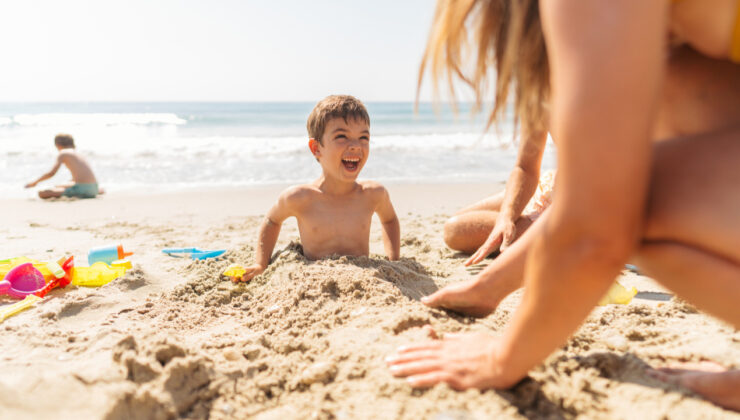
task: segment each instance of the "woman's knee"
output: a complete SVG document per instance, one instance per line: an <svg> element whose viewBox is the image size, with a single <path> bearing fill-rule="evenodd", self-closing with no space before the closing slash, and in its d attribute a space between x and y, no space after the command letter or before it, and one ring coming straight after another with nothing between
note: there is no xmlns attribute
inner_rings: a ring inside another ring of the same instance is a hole
<svg viewBox="0 0 740 420"><path fill-rule="evenodd" d="M481 238L482 234L474 227L466 217L454 216L447 220L444 226L444 241L449 248L466 253L472 253L481 245L485 238Z"/></svg>
<svg viewBox="0 0 740 420"><path fill-rule="evenodd" d="M460 218L457 216L453 216L445 222L443 231L444 233L444 241L447 246L452 249L456 250L460 250L462 233Z"/></svg>
<svg viewBox="0 0 740 420"><path fill-rule="evenodd" d="M467 253L475 252L483 243L489 235L494 226L497 213L488 211L476 211L454 216L447 220L444 226L444 240L448 247L455 250Z"/></svg>

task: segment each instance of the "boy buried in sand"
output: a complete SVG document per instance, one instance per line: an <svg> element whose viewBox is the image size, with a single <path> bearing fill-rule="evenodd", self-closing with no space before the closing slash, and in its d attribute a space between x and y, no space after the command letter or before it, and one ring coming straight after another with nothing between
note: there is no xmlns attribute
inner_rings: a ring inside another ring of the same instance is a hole
<svg viewBox="0 0 740 420"><path fill-rule="evenodd" d="M376 182L356 180L368 157L370 136L369 131L369 116L363 104L353 96L333 95L322 100L314 108L308 118L307 125L310 151L321 165L322 175L312 183L289 188L281 193L276 204L270 209L261 225L256 253L256 263L248 267L241 280L246 281L263 272L267 266L284 220L292 216L296 217L304 254L308 259L318 259L334 254L358 256L367 256L369 252L369 238L372 213L377 213L382 224L384 247L388 258L393 261L399 259L400 239L400 226L386 189Z"/></svg>
<svg viewBox="0 0 740 420"><path fill-rule="evenodd" d="M85 159L76 152L73 136L66 134L58 134L54 140L55 145L59 152L56 162L52 169L34 181L26 185L25 188L32 188L42 181L50 178L54 176L62 164L68 168L72 176L74 182L62 185L59 185L52 189L42 190L38 192L39 197L43 199L52 198L57 198L62 196L84 198L94 198L100 193L96 179L90 166Z"/></svg>

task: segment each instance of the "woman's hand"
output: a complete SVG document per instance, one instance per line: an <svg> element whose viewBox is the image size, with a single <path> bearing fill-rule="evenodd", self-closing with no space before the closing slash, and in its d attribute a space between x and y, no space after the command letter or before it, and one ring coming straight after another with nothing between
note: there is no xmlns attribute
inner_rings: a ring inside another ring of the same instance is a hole
<svg viewBox="0 0 740 420"><path fill-rule="evenodd" d="M516 237L516 226L514 221L509 218L499 214L493 229L487 239L469 259L465 261L464 265L468 266L479 263L489 255L498 249L502 252L513 242Z"/></svg>
<svg viewBox="0 0 740 420"><path fill-rule="evenodd" d="M500 340L488 334L478 333L446 334L443 339L399 348L396 354L385 359L393 375L399 377L405 377L410 386L418 388L429 387L442 382L457 390L472 388L484 389L489 388L507 388L515 384L526 375L526 372L511 372L508 364L503 361L500 345Z"/></svg>

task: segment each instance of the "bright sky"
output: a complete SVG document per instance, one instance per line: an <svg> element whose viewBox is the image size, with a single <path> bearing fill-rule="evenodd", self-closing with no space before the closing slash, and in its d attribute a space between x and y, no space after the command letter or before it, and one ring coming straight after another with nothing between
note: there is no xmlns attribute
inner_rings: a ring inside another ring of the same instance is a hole
<svg viewBox="0 0 740 420"><path fill-rule="evenodd" d="M435 0L130 0L117 2L100 0L20 0L4 2L0 10L1 67L0 72L0 102L23 101L314 101L331 93L352 93L365 101L409 101L414 99L418 66L434 12ZM430 99L426 92L421 99Z"/></svg>

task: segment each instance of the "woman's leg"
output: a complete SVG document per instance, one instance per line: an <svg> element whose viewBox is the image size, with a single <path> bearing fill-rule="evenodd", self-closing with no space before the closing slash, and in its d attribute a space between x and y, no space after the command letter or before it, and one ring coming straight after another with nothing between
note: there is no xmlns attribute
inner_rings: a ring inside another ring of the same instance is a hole
<svg viewBox="0 0 740 420"><path fill-rule="evenodd" d="M528 250L532 241L538 236L548 217L549 212L545 211L529 229L531 222L525 218L520 218L520 222L526 219L526 226L517 226L517 232L524 232L520 239L516 240L506 252L501 254L473 279L451 284L422 299L423 303L431 307L441 307L469 315L481 317L486 316L493 312L502 300L511 293L522 286L525 263Z"/></svg>
<svg viewBox="0 0 740 420"><path fill-rule="evenodd" d="M444 238L445 242L451 249L467 253L475 252L486 240L494 226L503 198L503 191L497 194L486 198L460 210L452 217L445 222L444 229Z"/></svg>
<svg viewBox="0 0 740 420"><path fill-rule="evenodd" d="M649 203L643 245L636 255L637 264L649 275L700 307L740 328L740 313L737 309L737 302L740 298L740 208L740 127L722 132L667 141L656 144Z"/></svg>
<svg viewBox="0 0 740 420"><path fill-rule="evenodd" d="M696 393L703 396L716 404L729 409L740 411L740 393L737 388L740 383L740 370L735 370L717 371L714 367L706 370L702 368L690 369L665 368L652 371L650 371L650 375L660 380L676 383L690 389Z"/></svg>
<svg viewBox="0 0 740 420"><path fill-rule="evenodd" d="M444 227L444 240L447 246L454 250L469 254L475 252L486 240L492 231L498 216L498 211L482 210L474 210L456 215L446 221Z"/></svg>
<svg viewBox="0 0 740 420"><path fill-rule="evenodd" d="M672 242L646 242L642 247L637 258L639 265L652 277L660 280L679 295L691 301L714 315L729 321L736 326L740 325L740 312L737 308L737 303L740 296L740 266L733 262L698 249ZM734 370L721 372L703 371L696 369L662 369L651 373L658 379L677 383L688 388L721 406L740 411L740 371Z"/></svg>
<svg viewBox="0 0 740 420"><path fill-rule="evenodd" d="M740 311L736 308L740 297L740 200L740 128L723 132L668 141L657 145L651 184L651 191L644 241L635 258L637 263L646 273L698 307L740 328ZM692 370L673 369L655 374L660 378L675 381L723 407L740 411L740 374L737 370L722 372L703 372Z"/></svg>
<svg viewBox="0 0 740 420"><path fill-rule="evenodd" d="M465 253L471 254L478 250L488 238L495 225L498 215L497 211L476 210L454 216L447 221L444 226L444 238L446 245L452 249ZM528 217L519 217L515 223L516 231L514 238L514 242L528 229L532 222Z"/></svg>
<svg viewBox="0 0 740 420"><path fill-rule="evenodd" d="M466 213L473 211L492 211L499 212L502 203L504 195L504 190L498 193L481 200L469 206L462 209L454 214L458 215Z"/></svg>

